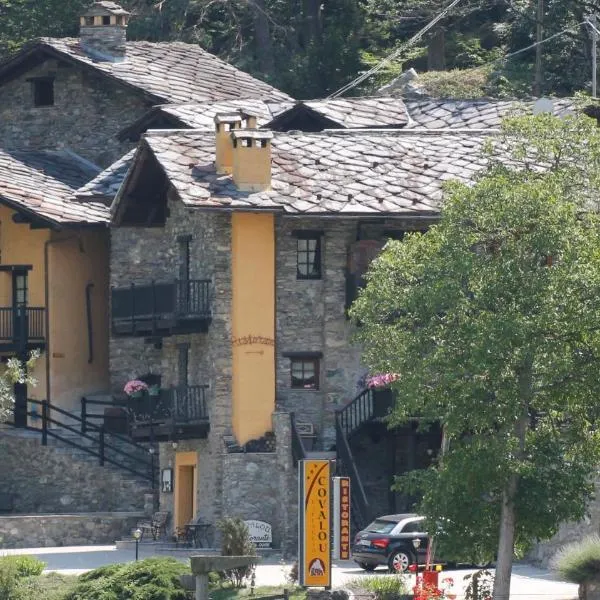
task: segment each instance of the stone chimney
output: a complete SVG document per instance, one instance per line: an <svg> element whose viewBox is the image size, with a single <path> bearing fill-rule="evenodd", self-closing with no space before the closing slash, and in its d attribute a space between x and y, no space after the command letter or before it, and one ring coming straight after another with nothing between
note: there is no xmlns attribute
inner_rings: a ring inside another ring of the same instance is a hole
<svg viewBox="0 0 600 600"><path fill-rule="evenodd" d="M219 113L214 117L216 140L216 154L215 163L217 174L231 174L233 169L233 141L231 135L232 132L241 128L243 119L240 113Z"/></svg>
<svg viewBox="0 0 600 600"><path fill-rule="evenodd" d="M125 60L126 50L126 31L130 13L114 2L106 0L93 2L91 7L80 18L80 45L87 54L98 61L119 62Z"/></svg>
<svg viewBox="0 0 600 600"><path fill-rule="evenodd" d="M237 189L241 191L256 192L271 189L271 141L273 137L273 131L254 129L233 130L231 136L233 143L233 179Z"/></svg>

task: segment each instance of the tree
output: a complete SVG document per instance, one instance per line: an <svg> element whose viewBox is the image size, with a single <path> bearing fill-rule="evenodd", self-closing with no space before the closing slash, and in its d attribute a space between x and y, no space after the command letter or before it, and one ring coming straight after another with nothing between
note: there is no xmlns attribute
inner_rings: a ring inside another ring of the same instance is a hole
<svg viewBox="0 0 600 600"><path fill-rule="evenodd" d="M373 372L395 372L397 401L391 417L392 426L420 417L422 425L442 421L449 447L433 467L396 479L401 488L422 494L418 509L428 516L431 524L442 523L439 542L455 553L466 548L482 558L497 555L494 599L508 599L513 555L524 551L532 540L551 537L562 521L582 518L592 491L600 452L597 393L600 358L600 220L595 203L600 193L600 131L593 120L584 116L564 119L544 115L507 120L503 135L493 141L487 171L472 185L450 184L438 223L426 233L408 235L403 242L390 241L369 272L367 286L352 309L352 317L361 324L358 336L364 347L364 359Z"/></svg>
<svg viewBox="0 0 600 600"><path fill-rule="evenodd" d="M11 358L7 361L5 370L0 376L0 422L6 421L12 413L14 405L14 384L23 384L35 386L37 381L30 373L34 366L40 355L39 351L33 351L26 362L22 362L17 358Z"/></svg>

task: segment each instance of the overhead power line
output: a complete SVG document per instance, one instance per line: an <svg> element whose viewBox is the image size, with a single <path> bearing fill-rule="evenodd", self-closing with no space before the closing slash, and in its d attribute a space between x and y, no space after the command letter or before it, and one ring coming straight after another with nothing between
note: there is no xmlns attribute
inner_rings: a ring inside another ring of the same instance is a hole
<svg viewBox="0 0 600 600"><path fill-rule="evenodd" d="M454 0L424 27L413 36L405 43L398 48L372 68L338 90L329 96L329 98L335 98L340 96L361 83L375 73L379 71L399 57L405 50L409 48L417 42L454 8L458 4L463 0Z"/></svg>
<svg viewBox="0 0 600 600"><path fill-rule="evenodd" d="M327 98L337 98L358 85L383 68L398 58L402 53L405 50L417 41L438 22L452 8L462 0L456 0L431 22L402 46L383 59L375 66L329 96ZM559 32L498 58L468 70L473 71L485 69L508 60L564 35L575 31L584 25L587 25L594 29L600 35L600 31L587 19L579 23L565 28Z"/></svg>

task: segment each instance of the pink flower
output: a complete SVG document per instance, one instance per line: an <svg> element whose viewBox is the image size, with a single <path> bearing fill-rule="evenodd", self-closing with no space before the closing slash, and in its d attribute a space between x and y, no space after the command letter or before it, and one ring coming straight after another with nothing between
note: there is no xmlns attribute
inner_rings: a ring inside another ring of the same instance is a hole
<svg viewBox="0 0 600 600"><path fill-rule="evenodd" d="M148 386L145 382L138 380L131 380L126 383L124 387L124 391L127 395L131 395L134 393L148 390Z"/></svg>
<svg viewBox="0 0 600 600"><path fill-rule="evenodd" d="M378 374L367 378L366 382L367 388L375 388L386 387L399 379L399 375L392 373L386 373L382 374Z"/></svg>

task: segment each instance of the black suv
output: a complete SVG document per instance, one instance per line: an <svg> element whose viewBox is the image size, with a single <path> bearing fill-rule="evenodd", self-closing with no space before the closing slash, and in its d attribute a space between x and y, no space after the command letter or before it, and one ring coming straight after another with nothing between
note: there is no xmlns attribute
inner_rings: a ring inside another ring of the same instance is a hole
<svg viewBox="0 0 600 600"><path fill-rule="evenodd" d="M424 517L411 513L381 516L359 533L355 537L352 549L352 558L360 567L367 571L372 571L379 565L387 565L391 572L401 573L408 570L409 565L417 563L422 565L425 561L429 537L424 530Z"/></svg>

